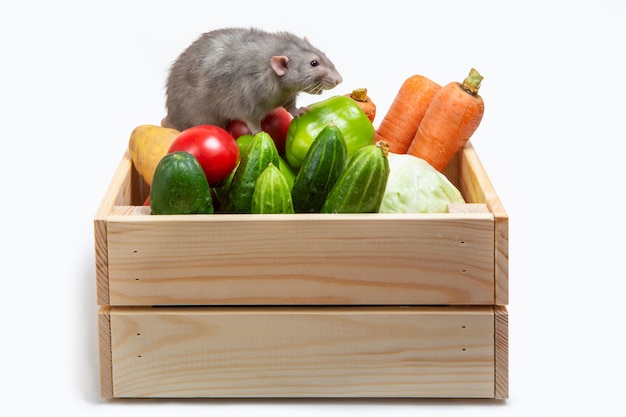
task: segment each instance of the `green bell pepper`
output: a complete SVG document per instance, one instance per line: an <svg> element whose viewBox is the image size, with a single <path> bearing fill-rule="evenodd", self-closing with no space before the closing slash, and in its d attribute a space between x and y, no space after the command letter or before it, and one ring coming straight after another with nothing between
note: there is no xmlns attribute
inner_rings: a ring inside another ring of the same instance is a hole
<svg viewBox="0 0 626 417"><path fill-rule="evenodd" d="M332 123L339 128L344 137L348 152L349 158L361 147L372 144L375 131L372 123L360 107L352 98L345 96L334 96L308 106L308 111L292 120L287 133L285 154L287 162L294 170L298 170L302 164L306 154L312 143L322 129Z"/></svg>

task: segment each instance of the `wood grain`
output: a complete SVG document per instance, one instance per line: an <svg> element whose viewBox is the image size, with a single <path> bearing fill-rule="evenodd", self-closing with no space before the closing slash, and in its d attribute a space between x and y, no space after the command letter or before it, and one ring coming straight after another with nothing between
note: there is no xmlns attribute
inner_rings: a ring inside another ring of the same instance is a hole
<svg viewBox="0 0 626 417"><path fill-rule="evenodd" d="M115 307L105 311L110 313L112 360L112 396L117 397L465 397L494 398L496 373L493 307L314 307L138 308Z"/></svg>
<svg viewBox="0 0 626 417"><path fill-rule="evenodd" d="M458 186L467 201L485 203L494 217L494 253L495 277L494 296L496 305L507 305L509 300L509 273L508 269L509 263L509 235L508 216L472 144L468 142L462 151L457 155L458 173Z"/></svg>
<svg viewBox="0 0 626 417"><path fill-rule="evenodd" d="M111 316L109 307L100 307L98 313L98 330L99 352L100 383L101 395L104 398L113 398L112 360L111 331L110 315Z"/></svg>
<svg viewBox="0 0 626 417"><path fill-rule="evenodd" d="M508 312L505 306L494 306L495 322L495 374L495 388L494 399L507 399L509 395L509 349Z"/></svg>
<svg viewBox="0 0 626 417"><path fill-rule="evenodd" d="M161 305L254 304L258 305L317 304L494 304L493 216L489 213L442 213L426 215L269 215L140 216L109 215L107 225L108 259L110 305Z"/></svg>
<svg viewBox="0 0 626 417"><path fill-rule="evenodd" d="M130 204L132 191L131 182L133 167L128 151L127 151L116 169L106 193L101 202L94 219L94 229L97 297L98 305L109 305L109 284L108 251L107 220L109 215L113 212L116 206Z"/></svg>

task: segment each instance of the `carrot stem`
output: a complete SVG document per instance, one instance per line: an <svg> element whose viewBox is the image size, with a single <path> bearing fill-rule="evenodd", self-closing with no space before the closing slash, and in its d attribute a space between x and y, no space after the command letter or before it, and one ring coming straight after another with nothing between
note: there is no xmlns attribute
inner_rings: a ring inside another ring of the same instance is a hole
<svg viewBox="0 0 626 417"><path fill-rule="evenodd" d="M380 148L383 154L383 156L387 157L389 152L389 145L386 141L382 140L375 142L375 145Z"/></svg>
<svg viewBox="0 0 626 417"><path fill-rule="evenodd" d="M477 95L482 81L483 77L476 69L472 68L468 76L464 80L462 85L464 90L473 95Z"/></svg>
<svg viewBox="0 0 626 417"><path fill-rule="evenodd" d="M368 99L367 94L367 89L365 88L357 88L356 90L355 88L351 94L351 98L357 101L365 102Z"/></svg>

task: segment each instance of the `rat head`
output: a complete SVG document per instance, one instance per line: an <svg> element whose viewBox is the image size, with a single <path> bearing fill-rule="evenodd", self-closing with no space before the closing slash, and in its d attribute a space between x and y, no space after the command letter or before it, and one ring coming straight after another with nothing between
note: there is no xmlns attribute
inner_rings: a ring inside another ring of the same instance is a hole
<svg viewBox="0 0 626 417"><path fill-rule="evenodd" d="M321 94L323 90L332 89L343 81L342 77L336 69L334 65L323 52L311 45L307 38L298 38L292 35L283 54L271 57L271 66L274 71L280 78L282 83L288 86L295 91L301 91L312 94Z"/></svg>

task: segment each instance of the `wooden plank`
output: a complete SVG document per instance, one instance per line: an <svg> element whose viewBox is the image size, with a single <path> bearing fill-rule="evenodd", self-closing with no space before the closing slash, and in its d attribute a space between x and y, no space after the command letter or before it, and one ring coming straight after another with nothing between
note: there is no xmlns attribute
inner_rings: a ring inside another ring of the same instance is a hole
<svg viewBox="0 0 626 417"><path fill-rule="evenodd" d="M109 279L108 256L107 225L107 218L112 213L115 206L126 205L131 204L131 187L132 163L128 151L124 155L114 174L110 184L101 202L94 219L94 230L97 296L97 301L99 305L109 305Z"/></svg>
<svg viewBox="0 0 626 417"><path fill-rule="evenodd" d="M494 217L494 238L495 292L494 296L496 305L507 305L509 301L508 289L509 283L508 273L509 255L508 243L509 239L508 232L508 216L489 178L472 145L469 141L459 155L459 188L468 201L476 203L485 203Z"/></svg>
<svg viewBox="0 0 626 417"><path fill-rule="evenodd" d="M103 398L113 398L112 360L111 332L110 313L110 307L100 307L98 313L98 330L99 352L100 382L100 393Z"/></svg>
<svg viewBox="0 0 626 417"><path fill-rule="evenodd" d="M319 214L301 215L243 215L145 216L112 215L108 217L107 229L110 305L129 305L286 304L494 304L493 217L492 213L440 213L436 214L342 215Z"/></svg>
<svg viewBox="0 0 626 417"><path fill-rule="evenodd" d="M508 345L508 312L505 306L494 306L495 320L495 390L494 399L507 399L509 395L509 367L508 354L509 350Z"/></svg>
<svg viewBox="0 0 626 417"><path fill-rule="evenodd" d="M493 398L495 366L494 349L494 307L479 307L370 307L352 308L348 307L202 308L137 308L115 307L110 309L113 397L437 397Z"/></svg>
<svg viewBox="0 0 626 417"><path fill-rule="evenodd" d="M447 205L447 212L450 213L489 213L489 210L485 204L481 203L467 203L463 204L457 203Z"/></svg>

